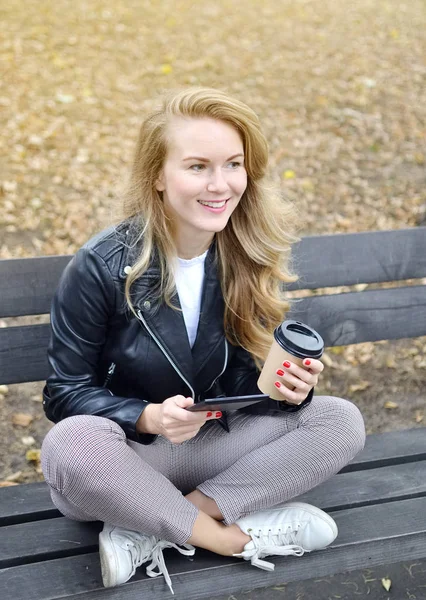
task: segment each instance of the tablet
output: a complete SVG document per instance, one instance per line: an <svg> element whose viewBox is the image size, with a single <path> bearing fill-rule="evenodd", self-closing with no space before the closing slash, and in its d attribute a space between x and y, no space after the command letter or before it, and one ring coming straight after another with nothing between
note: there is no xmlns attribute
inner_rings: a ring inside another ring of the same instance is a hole
<svg viewBox="0 0 426 600"><path fill-rule="evenodd" d="M269 396L265 394L258 394L256 395L252 395L228 397L211 398L194 404L186 408L188 410L192 412L203 411L227 411L236 410L265 400L269 398Z"/></svg>

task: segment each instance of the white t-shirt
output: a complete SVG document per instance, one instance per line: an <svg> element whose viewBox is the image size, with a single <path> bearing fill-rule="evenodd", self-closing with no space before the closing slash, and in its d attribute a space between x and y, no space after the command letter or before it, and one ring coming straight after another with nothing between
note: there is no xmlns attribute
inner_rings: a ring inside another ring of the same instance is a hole
<svg viewBox="0 0 426 600"><path fill-rule="evenodd" d="M201 300L204 278L204 265L208 250L199 256L188 260L178 257L175 272L175 280L189 341L191 348L194 344L198 327L200 314Z"/></svg>

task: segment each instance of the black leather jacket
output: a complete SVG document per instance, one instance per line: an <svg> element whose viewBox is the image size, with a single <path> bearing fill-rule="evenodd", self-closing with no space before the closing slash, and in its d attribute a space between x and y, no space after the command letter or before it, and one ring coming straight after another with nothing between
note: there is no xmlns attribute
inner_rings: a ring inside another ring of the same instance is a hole
<svg viewBox="0 0 426 600"><path fill-rule="evenodd" d="M159 300L160 272L155 256L150 267L132 288L137 318L127 309L124 293L127 266L131 265L140 248L128 245L129 229L126 222L100 233L80 249L64 271L54 298L51 313L51 338L48 352L50 371L44 391L44 408L48 419L57 422L72 415L87 414L103 416L119 423L129 439L149 444L156 436L136 433L135 424L148 403L159 403L174 395L192 396L195 400L222 395L242 395L259 393L257 386L258 372L250 355L244 349L231 345L225 338L223 324L224 303L216 270L214 243L207 254L199 325L194 347L190 347L182 314ZM299 408L270 400L240 410L261 414L271 410L279 411ZM221 425L227 430L225 413ZM177 293L172 302L179 307ZM311 399L311 393L303 405Z"/></svg>

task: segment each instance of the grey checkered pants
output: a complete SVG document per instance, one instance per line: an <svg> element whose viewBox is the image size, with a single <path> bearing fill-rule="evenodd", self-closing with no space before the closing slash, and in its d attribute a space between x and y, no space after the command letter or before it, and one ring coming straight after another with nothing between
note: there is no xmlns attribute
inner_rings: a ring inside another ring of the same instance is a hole
<svg viewBox="0 0 426 600"><path fill-rule="evenodd" d="M277 413L259 416L235 412L228 414L230 433L225 432L215 421L208 421L194 438L178 445L160 436L149 446L127 440L121 427L113 421L101 417L86 415L70 417L56 424L47 435L42 445L42 467L45 478L50 487L53 502L66 517L83 521L98 520L182 544L189 539L199 510L183 497L196 488L216 502L227 524L233 523L239 518L253 512L286 502L316 486L336 473L362 449L365 439L364 423L360 411L351 403L338 397L315 397L309 406L296 413Z"/></svg>

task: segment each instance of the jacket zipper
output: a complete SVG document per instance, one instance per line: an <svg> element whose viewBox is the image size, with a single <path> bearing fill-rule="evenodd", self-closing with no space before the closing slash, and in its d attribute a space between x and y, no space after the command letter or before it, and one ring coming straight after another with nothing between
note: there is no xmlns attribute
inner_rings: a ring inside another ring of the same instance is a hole
<svg viewBox="0 0 426 600"><path fill-rule="evenodd" d="M112 362L108 369L106 377L104 381L103 387L106 388L109 384L111 380L114 373L116 367L116 363Z"/></svg>
<svg viewBox="0 0 426 600"><path fill-rule="evenodd" d="M204 393L204 394L211 389L219 378L224 372L226 368L228 359L228 347L226 337L225 339L225 357L224 364L222 370L219 374L213 381L209 387Z"/></svg>
<svg viewBox="0 0 426 600"><path fill-rule="evenodd" d="M146 321L142 315L140 310L138 310L137 313L138 318L143 324L155 342L169 362L174 369L180 377L185 383L191 391L191 395L195 403L195 391L176 365L173 361L159 340L155 335L146 322Z"/></svg>

